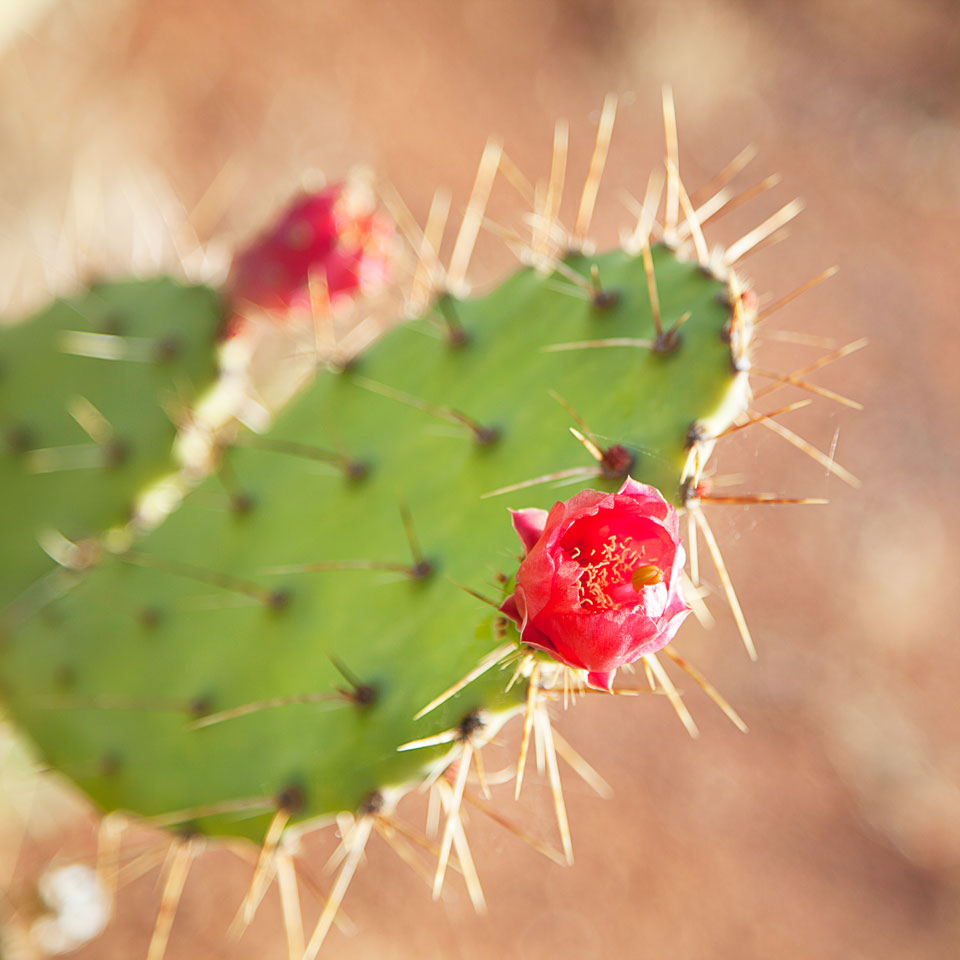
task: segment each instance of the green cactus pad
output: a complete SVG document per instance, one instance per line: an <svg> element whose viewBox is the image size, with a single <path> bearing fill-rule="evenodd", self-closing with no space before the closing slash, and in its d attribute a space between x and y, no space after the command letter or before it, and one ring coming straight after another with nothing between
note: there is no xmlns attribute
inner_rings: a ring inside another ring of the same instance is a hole
<svg viewBox="0 0 960 960"><path fill-rule="evenodd" d="M218 298L211 290L161 279L100 284L78 297L57 301L28 321L0 330L0 490L4 504L0 524L0 611L56 565L39 544L52 530L75 543L128 520L136 495L152 481L175 469L172 453L176 411L187 409L215 374L214 336L221 317ZM95 432L92 438L80 421Z"/></svg>
<svg viewBox="0 0 960 960"><path fill-rule="evenodd" d="M547 507L583 487L617 488L624 469L681 503L694 423L699 436L715 433L743 409L745 376L730 362L728 287L661 246L652 252L664 326L688 313L675 349L662 353L634 345L551 350L556 345L611 339L654 339L654 330L643 260L618 252L567 261L586 278L596 264L605 294L591 299L567 279L521 270L486 297L443 302L467 337L448 336L437 314L392 331L345 372L326 372L281 416L267 438L248 437L227 453L224 478L212 477L188 496L178 511L125 556L110 557L8 639L0 660L0 677L13 715L32 735L48 762L75 778L101 806L149 815L234 802L245 812L194 817L191 827L204 832L262 838L270 811L254 808L257 797L289 806L295 822L356 809L376 790L417 781L450 747L398 752L398 745L454 728L479 711L500 715L523 702L522 683L504 693L509 672L495 668L418 721L414 715L501 643L497 614L467 590L500 601L499 575L516 571L519 547L506 507ZM612 457L603 476L568 475L578 469L598 471L597 462L568 429L579 428L572 407L603 452L622 444L633 464ZM260 709L199 729L190 729L196 718L256 703ZM336 689L351 690L342 670L373 691L372 698L336 698ZM334 699L269 706L269 700L307 695ZM556 473L560 476L501 494L495 491Z"/></svg>

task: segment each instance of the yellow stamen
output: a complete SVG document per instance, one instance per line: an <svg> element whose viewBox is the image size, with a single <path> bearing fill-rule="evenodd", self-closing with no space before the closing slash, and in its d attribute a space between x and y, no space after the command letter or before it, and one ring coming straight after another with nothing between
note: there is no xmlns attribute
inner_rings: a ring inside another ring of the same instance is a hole
<svg viewBox="0 0 960 960"><path fill-rule="evenodd" d="M637 567L631 574L631 583L635 590L640 591L643 586L655 584L663 582L663 577L661 572L658 567L652 564Z"/></svg>
<svg viewBox="0 0 960 960"><path fill-rule="evenodd" d="M642 545L638 548L634 546L632 538L621 540L611 534L601 547L591 549L589 554L582 556L578 547L571 554L571 558L577 560L583 571L578 583L579 600L582 605L600 609L612 609L618 606L617 602L609 596L608 589L630 582L636 590L645 583L659 582L663 577L654 565L637 566L643 562L645 549ZM639 574L642 579L639 584L633 578Z"/></svg>

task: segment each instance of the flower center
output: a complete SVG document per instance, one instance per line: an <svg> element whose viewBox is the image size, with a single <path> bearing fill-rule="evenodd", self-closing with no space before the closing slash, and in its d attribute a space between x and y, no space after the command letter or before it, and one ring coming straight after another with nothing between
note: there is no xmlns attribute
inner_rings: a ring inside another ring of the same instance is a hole
<svg viewBox="0 0 960 960"><path fill-rule="evenodd" d="M637 545L631 536L621 539L612 533L605 541L584 554L578 546L569 554L581 567L582 573L578 582L579 601L581 605L597 609L614 609L623 606L629 596L636 597L645 585L662 582L663 577L658 565L644 562L646 549L644 544ZM614 596L611 591L624 586L630 587L635 592L626 596L619 589Z"/></svg>

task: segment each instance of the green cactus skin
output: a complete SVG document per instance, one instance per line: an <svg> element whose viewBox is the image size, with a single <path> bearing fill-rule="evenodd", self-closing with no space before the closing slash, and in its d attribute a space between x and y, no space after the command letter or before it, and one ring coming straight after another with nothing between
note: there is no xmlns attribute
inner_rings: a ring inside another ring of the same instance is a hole
<svg viewBox="0 0 960 960"><path fill-rule="evenodd" d="M726 283L662 246L652 249L664 327L688 313L674 350L661 352L637 346L544 350L559 344L618 338L654 340L655 332L643 260L620 251L566 261L586 279L597 266L604 294L591 300L567 278L522 269L485 297L441 302L467 336L449 337L434 313L391 332L344 372L326 372L280 416L267 438L246 437L224 455L233 497L218 477L207 478L166 522L137 542L131 553L107 556L72 589L7 637L0 655L0 679L12 716L32 737L48 764L71 775L104 810L122 809L146 816L233 802L241 812L194 817L188 826L198 832L262 839L272 811L286 806L294 824L361 808L376 791L417 782L457 744L398 753L400 744L458 727L478 714L492 727L524 701L524 683L504 692L509 673L495 668L418 721L413 716L514 631L468 589L500 602L499 576L517 569L517 545L506 507L548 506L582 487L617 488L625 470L600 468L572 433L574 409L603 450L619 443L634 456L628 472L682 505L694 437L703 444L744 410L747 374L732 360L730 294ZM330 696L331 700L275 706L194 730L195 719L248 704L301 695ZM552 481L489 497L497 489L576 468L586 470L558 493ZM125 488L84 522L110 523L130 496ZM350 687L338 665L374 691L371 698L336 696ZM425 560L411 548L404 511ZM107 408L93 384L80 389Z"/></svg>
<svg viewBox="0 0 960 960"><path fill-rule="evenodd" d="M0 330L0 485L4 505L0 522L0 612L56 566L39 543L53 531L75 544L129 521L137 495L152 482L177 469L172 450L177 431L176 412L188 409L215 376L213 345L221 314L218 296L208 288L184 286L166 278L98 284L81 296L57 301L26 322ZM70 410L93 427L97 442L86 432ZM90 355L110 352L134 359L112 360Z"/></svg>

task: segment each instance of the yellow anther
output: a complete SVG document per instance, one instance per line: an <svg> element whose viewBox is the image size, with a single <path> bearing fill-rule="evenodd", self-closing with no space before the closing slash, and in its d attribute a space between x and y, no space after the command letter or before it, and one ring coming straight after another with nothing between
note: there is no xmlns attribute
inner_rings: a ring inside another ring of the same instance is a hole
<svg viewBox="0 0 960 960"><path fill-rule="evenodd" d="M663 577L662 573L658 567L652 564L636 567L630 577L632 586L639 592L643 586L659 583L663 581Z"/></svg>

